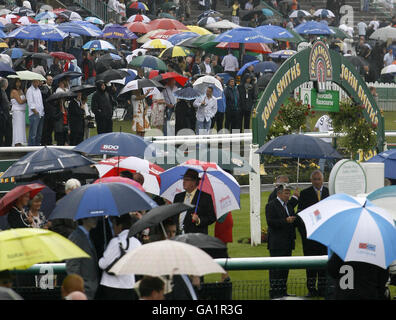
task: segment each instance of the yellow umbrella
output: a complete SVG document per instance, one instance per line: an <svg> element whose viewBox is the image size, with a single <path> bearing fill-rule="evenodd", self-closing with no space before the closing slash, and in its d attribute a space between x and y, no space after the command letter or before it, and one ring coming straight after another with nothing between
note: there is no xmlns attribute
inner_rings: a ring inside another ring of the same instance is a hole
<svg viewBox="0 0 396 320"><path fill-rule="evenodd" d="M186 27L190 30L185 30L185 32L194 32L200 35L204 35L211 34L213 33L211 32L206 29L205 28L193 25L187 25Z"/></svg>
<svg viewBox="0 0 396 320"><path fill-rule="evenodd" d="M173 46L175 47L168 48L161 52L161 53L159 56L159 58L171 58L175 57L184 56L193 55L192 51L188 49L181 46Z"/></svg>
<svg viewBox="0 0 396 320"><path fill-rule="evenodd" d="M0 42L0 48L9 48L8 44L5 42Z"/></svg>
<svg viewBox="0 0 396 320"><path fill-rule="evenodd" d="M165 49L169 48L173 46L169 41L161 39L156 39L146 42L143 46L142 44L141 48L148 49Z"/></svg>
<svg viewBox="0 0 396 320"><path fill-rule="evenodd" d="M158 29L150 31L141 37L136 40L139 44L141 44L146 43L146 42L151 40L151 38L150 37L159 32L166 31L165 29Z"/></svg>
<svg viewBox="0 0 396 320"><path fill-rule="evenodd" d="M62 261L67 259L80 258L89 258L89 255L72 242L59 234L48 230L35 228L20 228L18 229L12 229L0 232L0 271L4 270L21 269L26 269L37 263Z"/></svg>

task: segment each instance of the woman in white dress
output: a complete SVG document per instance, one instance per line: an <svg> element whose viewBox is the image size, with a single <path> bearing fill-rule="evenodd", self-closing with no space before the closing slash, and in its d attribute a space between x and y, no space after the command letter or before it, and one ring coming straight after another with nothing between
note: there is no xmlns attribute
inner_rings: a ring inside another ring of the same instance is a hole
<svg viewBox="0 0 396 320"><path fill-rule="evenodd" d="M11 107L12 115L13 133L13 137L12 146L21 146L27 144L26 135L26 120L25 116L26 108L26 98L23 92L21 87L22 83L20 79L16 79L12 87L10 95L12 108Z"/></svg>
<svg viewBox="0 0 396 320"><path fill-rule="evenodd" d="M140 89L132 91L132 95L131 100L133 108L132 131L135 131L138 136L144 136L146 130L150 129L150 125L148 115L148 106L145 99L148 95L150 95L152 90L149 89L144 95L141 88Z"/></svg>

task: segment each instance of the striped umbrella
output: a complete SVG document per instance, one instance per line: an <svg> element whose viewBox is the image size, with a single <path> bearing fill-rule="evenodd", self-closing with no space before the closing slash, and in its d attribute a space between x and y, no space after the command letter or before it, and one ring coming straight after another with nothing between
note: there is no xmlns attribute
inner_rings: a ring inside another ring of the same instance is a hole
<svg viewBox="0 0 396 320"><path fill-rule="evenodd" d="M93 24L100 25L104 25L104 22L100 19L96 17L87 17L83 20L89 22Z"/></svg>
<svg viewBox="0 0 396 320"><path fill-rule="evenodd" d="M169 48L173 46L171 42L161 39L156 39L146 42L144 45L143 44L141 48L148 49L165 49Z"/></svg>
<svg viewBox="0 0 396 320"><path fill-rule="evenodd" d="M140 22L147 23L151 22L151 19L144 15L140 14L135 14L137 15L132 15L132 16L128 18L127 22L129 23L134 22Z"/></svg>
<svg viewBox="0 0 396 320"><path fill-rule="evenodd" d="M313 15L316 16L322 17L331 18L335 17L334 13L330 10L326 9L319 9L315 11Z"/></svg>
<svg viewBox="0 0 396 320"><path fill-rule="evenodd" d="M115 50L115 48L113 45L106 41L102 40L92 40L83 45L83 47L82 48L86 50Z"/></svg>
<svg viewBox="0 0 396 320"><path fill-rule="evenodd" d="M303 10L295 10L288 16L291 18L308 17L312 15L307 11Z"/></svg>
<svg viewBox="0 0 396 320"><path fill-rule="evenodd" d="M163 50L159 56L159 58L169 58L178 57L193 56L194 54L192 51L186 48L179 46L176 46Z"/></svg>
<svg viewBox="0 0 396 320"><path fill-rule="evenodd" d="M189 169L197 170L201 179L198 190L203 191L211 195L217 218L218 219L228 212L240 209L240 186L234 177L222 169L215 163L199 161L199 160L192 159L187 161L160 174L161 182L161 189L160 191L161 197L173 202L176 194L184 191L183 186L183 174ZM199 202L199 196L198 194L197 207Z"/></svg>
<svg viewBox="0 0 396 320"><path fill-rule="evenodd" d="M19 18L15 23L19 25L26 25L37 24L38 22L34 19L30 17L26 16L22 16L24 17Z"/></svg>

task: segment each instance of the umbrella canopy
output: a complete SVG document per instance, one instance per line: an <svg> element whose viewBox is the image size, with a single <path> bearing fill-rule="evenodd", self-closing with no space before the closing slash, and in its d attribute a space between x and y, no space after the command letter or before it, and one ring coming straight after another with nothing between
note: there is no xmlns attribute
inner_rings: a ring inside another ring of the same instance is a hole
<svg viewBox="0 0 396 320"><path fill-rule="evenodd" d="M184 40L177 45L187 47L193 48L197 48L204 44L205 44L209 42L213 42L213 41L216 37L216 35L212 34L205 34L207 35L202 35L197 37L185 40Z"/></svg>
<svg viewBox="0 0 396 320"><path fill-rule="evenodd" d="M381 74L390 74L395 75L396 73L396 64L391 64L381 69ZM368 65L368 63L365 64Z"/></svg>
<svg viewBox="0 0 396 320"><path fill-rule="evenodd" d="M130 251L121 258L109 271L117 275L128 274L137 274L154 276L183 274L201 276L212 273L225 273L224 269L217 263L206 253L202 250L191 245L171 240L163 240L150 243Z"/></svg>
<svg viewBox="0 0 396 320"><path fill-rule="evenodd" d="M209 86L209 85L212 86L216 87L218 90L223 91L223 87L220 81L215 78L216 77L210 76L205 76L198 78L194 83L194 87L195 87L202 84Z"/></svg>
<svg viewBox="0 0 396 320"><path fill-rule="evenodd" d="M380 163L384 163L385 169L385 177L389 179L396 179L396 151L395 149L392 149L385 151L378 154L367 161L367 162L371 162L375 163L379 162Z"/></svg>
<svg viewBox="0 0 396 320"><path fill-rule="evenodd" d="M10 75L15 75L16 73L11 67L8 63L0 62L0 76L5 77L6 77Z"/></svg>
<svg viewBox="0 0 396 320"><path fill-rule="evenodd" d="M25 49L21 48L11 48L4 51L3 50L3 54L7 54L8 55L13 59L17 59L22 57L27 51Z"/></svg>
<svg viewBox="0 0 396 320"><path fill-rule="evenodd" d="M81 77L83 74L81 72L71 71L67 71L57 75L53 78L53 82L56 83L62 79L68 78L71 79L75 79Z"/></svg>
<svg viewBox="0 0 396 320"><path fill-rule="evenodd" d="M197 33L191 32L184 32L182 33L175 34L171 36L167 39L167 40L174 45L176 45L180 42L187 39L195 38L199 36Z"/></svg>
<svg viewBox="0 0 396 320"><path fill-rule="evenodd" d="M151 19L144 15L140 14L136 14L129 17L127 21L129 23L137 22L141 22L146 24L150 22L151 20Z"/></svg>
<svg viewBox="0 0 396 320"><path fill-rule="evenodd" d="M311 35L330 35L334 33L326 24L314 21L307 21L309 22L302 23L296 27L294 28L296 32L300 34Z"/></svg>
<svg viewBox="0 0 396 320"><path fill-rule="evenodd" d="M392 215L393 219L396 219L396 209L395 205L396 197L396 186L392 185L391 186L387 186L376 190L367 195L367 199L371 201L373 204L386 210Z"/></svg>
<svg viewBox="0 0 396 320"><path fill-rule="evenodd" d="M87 17L83 20L97 25L104 25L104 22L100 19L96 17Z"/></svg>
<svg viewBox="0 0 396 320"><path fill-rule="evenodd" d="M346 56L345 59L347 60L357 68L358 70L362 68L366 65L369 65L368 61L362 57L358 56Z"/></svg>
<svg viewBox="0 0 396 320"><path fill-rule="evenodd" d="M40 74L25 70L27 71L18 71L17 70L16 75L11 75L7 77L10 78L17 78L21 80L25 80L29 81L36 80L42 81L46 81L46 79Z"/></svg>
<svg viewBox="0 0 396 320"><path fill-rule="evenodd" d="M229 29L240 28L241 26L237 24L233 23L228 20L224 19L224 20L217 21L213 23L208 23L206 26L206 28L211 29Z"/></svg>
<svg viewBox="0 0 396 320"><path fill-rule="evenodd" d="M212 34L212 32L202 27L194 25L188 25L185 27L189 30L188 31L194 32L200 35L205 35Z"/></svg>
<svg viewBox="0 0 396 320"><path fill-rule="evenodd" d="M160 31L150 36L150 39L160 39L167 40L172 36L177 34L181 34L184 32L181 30L176 30L172 29L170 30Z"/></svg>
<svg viewBox="0 0 396 320"><path fill-rule="evenodd" d="M175 72L168 72L159 75L151 79L160 82L160 81L164 81L168 79L173 79L182 86L184 86L188 80L188 78L181 75Z"/></svg>
<svg viewBox="0 0 396 320"><path fill-rule="evenodd" d="M274 52L273 52L268 55L272 58L279 59L287 59L297 53L297 51L291 50L282 50Z"/></svg>
<svg viewBox="0 0 396 320"><path fill-rule="evenodd" d="M194 100L204 95L205 94L191 87L187 87L187 88L180 89L174 92L174 96L179 99L188 100Z"/></svg>
<svg viewBox="0 0 396 320"><path fill-rule="evenodd" d="M149 9L145 3L141 2L133 1L135 2L130 3L128 6L129 9L136 9L146 11L150 10Z"/></svg>
<svg viewBox="0 0 396 320"><path fill-rule="evenodd" d="M57 14L53 12L49 11L43 11L45 12L41 12L35 16L35 20L37 21L44 20L55 19L57 18Z"/></svg>
<svg viewBox="0 0 396 320"><path fill-rule="evenodd" d="M149 210L158 206L153 200L141 190L129 184L115 182L110 183L106 183L88 184L74 190L57 202L57 205L49 217L49 220L56 219L70 219L77 220L91 217L118 216L130 212L144 210Z"/></svg>
<svg viewBox="0 0 396 320"><path fill-rule="evenodd" d="M335 194L319 202L300 212L299 215L304 222L307 232L307 238L321 243L337 254L344 261L355 261L373 264L385 269L396 259L396 230L394 222L391 215L385 210L376 206L365 198L360 198L354 197L344 194Z"/></svg>
<svg viewBox="0 0 396 320"><path fill-rule="evenodd" d="M169 41L161 39L152 39L154 40L150 40L143 45L142 46L141 48L150 49L164 49L169 48L173 46Z"/></svg>
<svg viewBox="0 0 396 320"><path fill-rule="evenodd" d="M31 17L25 16L23 16L19 18L15 23L19 25L26 25L37 24L38 22L34 19Z"/></svg>
<svg viewBox="0 0 396 320"><path fill-rule="evenodd" d="M209 10L205 11L198 16L198 20L199 20L205 17L222 17L223 15L222 13L214 10Z"/></svg>
<svg viewBox="0 0 396 320"><path fill-rule="evenodd" d="M128 72L121 70L109 69L97 75L96 80L99 81L109 82L113 80L122 79L128 76Z"/></svg>
<svg viewBox="0 0 396 320"><path fill-rule="evenodd" d="M264 43L246 43L245 46L245 50L247 51L264 54L272 52L268 45ZM239 43L233 43L221 42L215 46L217 47L215 48L226 49L238 49L239 47Z"/></svg>
<svg viewBox="0 0 396 320"><path fill-rule="evenodd" d="M60 17L70 21L81 21L83 20L81 16L76 12L68 10L65 10L61 12L57 15Z"/></svg>
<svg viewBox="0 0 396 320"><path fill-rule="evenodd" d="M4 18L8 24L15 24L18 19L20 18L20 16L15 14L10 13L10 14L3 15L2 18Z"/></svg>
<svg viewBox="0 0 396 320"><path fill-rule="evenodd" d="M171 29L184 30L188 29L185 25L177 20L171 19L164 18L160 19L156 19L150 22L149 25L153 27L153 29L163 29L167 30Z"/></svg>
<svg viewBox="0 0 396 320"><path fill-rule="evenodd" d="M120 69L120 71L124 71L128 73L129 74L125 77L121 79L118 79L110 81L110 83L118 83L124 85L125 85L131 81L136 79L137 75L137 71L132 69L127 69L123 68L125 69Z"/></svg>
<svg viewBox="0 0 396 320"><path fill-rule="evenodd" d="M202 178L198 187L198 190L204 191L212 196L213 203L217 218L218 219L224 215L231 211L240 209L240 186L233 176L222 169L215 163L205 162L192 159L185 162L160 174L161 180L161 197L173 202L176 194L182 192L183 188L183 176L187 169L193 169L197 171Z"/></svg>
<svg viewBox="0 0 396 320"><path fill-rule="evenodd" d="M312 15L307 11L303 10L295 10L288 16L291 18L309 17Z"/></svg>
<svg viewBox="0 0 396 320"><path fill-rule="evenodd" d="M33 24L31 25L23 26L16 29L8 34L8 38L27 39L33 40L34 39L38 40L51 41L62 41L69 35L53 25L43 24L45 25Z"/></svg>
<svg viewBox="0 0 396 320"><path fill-rule="evenodd" d="M270 81L273 75L273 73L266 73L257 80L257 86L260 90L264 90Z"/></svg>
<svg viewBox="0 0 396 320"><path fill-rule="evenodd" d="M273 39L286 39L293 38L293 35L286 29L279 26L271 25L265 25L255 28L255 29L260 32L264 34L266 36Z"/></svg>
<svg viewBox="0 0 396 320"><path fill-rule="evenodd" d="M211 24L216 23L216 22L221 20L221 18L217 17L202 17L197 23L197 25L201 27L205 27L207 25Z"/></svg>
<svg viewBox="0 0 396 320"><path fill-rule="evenodd" d="M225 243L219 239L215 237L202 233L188 233L186 234L178 235L171 240L182 242L192 245L201 249L210 255L213 259L220 258L228 258L227 247Z"/></svg>
<svg viewBox="0 0 396 320"><path fill-rule="evenodd" d="M114 46L108 42L103 40L92 40L83 45L83 47L82 48L86 50L116 50Z"/></svg>
<svg viewBox="0 0 396 320"><path fill-rule="evenodd" d="M141 191L146 192L139 182L137 182L134 180L127 178L117 176L113 176L113 177L100 178L94 181L93 183L109 183L116 182L129 184L133 186Z"/></svg>
<svg viewBox="0 0 396 320"><path fill-rule="evenodd" d="M243 65L237 73L238 76L242 75L245 70L250 66L257 64L261 61L257 60L254 60L254 61L249 62ZM226 81L225 83L227 83Z"/></svg>
<svg viewBox="0 0 396 320"><path fill-rule="evenodd" d="M313 15L315 16L327 18L333 18L335 17L334 13L330 10L326 9L319 9L315 11Z"/></svg>
<svg viewBox="0 0 396 320"><path fill-rule="evenodd" d="M82 84L84 85L75 86L70 89L72 92L76 92L76 93L80 92L87 96L95 92L96 90L96 86L87 84Z"/></svg>
<svg viewBox="0 0 396 320"><path fill-rule="evenodd" d="M32 183L34 184L21 185L14 188L10 191L3 197L0 200L0 216L5 215L11 209L14 204L15 200L16 200L23 195L27 193L29 193L30 199L31 199L47 186L37 183Z"/></svg>
<svg viewBox="0 0 396 320"><path fill-rule="evenodd" d="M38 173L62 171L66 169L90 165L94 163L94 162L79 154L70 150L44 147L39 150L29 153L15 162L6 170L1 178L21 177L21 176L37 174Z"/></svg>
<svg viewBox="0 0 396 320"><path fill-rule="evenodd" d="M5 54L0 54L0 62L2 62L8 64L11 68L13 64L11 57Z"/></svg>
<svg viewBox="0 0 396 320"><path fill-rule="evenodd" d="M386 41L389 39L396 39L396 28L395 28L391 26L386 26L388 27L379 28L371 34L369 38L372 39Z"/></svg>
<svg viewBox="0 0 396 320"><path fill-rule="evenodd" d="M169 48L168 48L161 52L161 53L159 56L159 58L169 58L180 57L193 56L194 54L192 51L184 47L178 46L174 46Z"/></svg>
<svg viewBox="0 0 396 320"><path fill-rule="evenodd" d="M143 67L147 67L155 70L166 71L168 69L165 63L160 59L156 57L152 56L139 56L135 58L130 62L129 66L139 68Z"/></svg>
<svg viewBox="0 0 396 320"><path fill-rule="evenodd" d="M115 156L133 156L143 158L146 156L151 157L154 152L154 147L151 146L150 143L138 136L130 133L116 132L105 133L90 137L82 142L73 149L75 151L95 155L101 155L105 154Z"/></svg>
<svg viewBox="0 0 396 320"><path fill-rule="evenodd" d="M88 28L96 31L100 33L101 33L101 29L97 26L87 21L82 21L76 20L78 21L70 21L70 23L75 24L82 25Z"/></svg>
<svg viewBox="0 0 396 320"><path fill-rule="evenodd" d="M124 39L137 39L137 36L127 28L117 24L113 24L113 25L108 26L103 29L102 36L104 38Z"/></svg>
<svg viewBox="0 0 396 320"><path fill-rule="evenodd" d="M129 29L131 32L144 34L154 30L153 27L148 24L141 22L132 22L125 25L125 27Z"/></svg>
<svg viewBox="0 0 396 320"><path fill-rule="evenodd" d="M59 52L50 52L50 56L57 58L61 60L73 60L77 58L73 55L69 53L61 52L57 51Z"/></svg>
<svg viewBox="0 0 396 320"><path fill-rule="evenodd" d="M23 16L35 16L35 12L31 9L23 6L21 7L17 7L13 9L11 13L16 15Z"/></svg>
<svg viewBox="0 0 396 320"><path fill-rule="evenodd" d="M302 134L291 134L289 135L283 135L275 138L266 143L257 150L256 153L284 157L289 157L313 159L325 158L326 159L332 159L343 158L332 146L320 139Z"/></svg>
<svg viewBox="0 0 396 320"><path fill-rule="evenodd" d="M151 210L142 216L142 218L137 222L133 224L129 231L128 236L129 237L133 236L142 231L148 228L155 226L159 224L163 221L180 213L189 209L194 208L192 205L183 203L177 203L173 204L169 204L156 207Z"/></svg>
<svg viewBox="0 0 396 320"><path fill-rule="evenodd" d="M276 43L272 39L265 36L261 33L255 30L254 28L242 27L243 28L238 28L230 30L219 35L212 41L217 42L223 42L244 43Z"/></svg>
<svg viewBox="0 0 396 320"><path fill-rule="evenodd" d="M164 172L164 169L157 165L146 160L140 158L134 157L114 157L109 159L103 160L97 163L95 166L97 169L101 178L111 177L114 176L118 176L120 172L124 171L128 171L133 173L137 172L142 174L144 178L144 182L143 187L147 192L154 194L159 195L160 191L160 185L161 181L160 177L160 173Z"/></svg>
<svg viewBox="0 0 396 320"><path fill-rule="evenodd" d="M5 42L0 42L0 47L1 49L8 48L9 48L8 44Z"/></svg>
<svg viewBox="0 0 396 320"><path fill-rule="evenodd" d="M36 228L19 228L0 232L0 270L26 269L37 263L52 262L60 262L68 259L83 258L89 258L89 255L79 248L76 244L57 233L48 230Z"/></svg>
<svg viewBox="0 0 396 320"><path fill-rule="evenodd" d="M127 83L124 88L123 88L119 94L120 95L124 94L128 92L140 89L147 88L152 88L156 87L159 88L163 88L164 86L160 83L154 80L144 79L136 79L138 80L133 80Z"/></svg>
<svg viewBox="0 0 396 320"><path fill-rule="evenodd" d="M98 32L98 31L88 27L86 25L74 23L72 22L67 22L56 25L58 26L56 27L66 33L73 34L75 34L83 36L93 37L97 37L101 36L101 32Z"/></svg>
<svg viewBox="0 0 396 320"><path fill-rule="evenodd" d="M258 72L265 73L270 72L274 73L278 68L279 67L275 62L271 61L262 61L264 62L260 62L254 65L254 72Z"/></svg>

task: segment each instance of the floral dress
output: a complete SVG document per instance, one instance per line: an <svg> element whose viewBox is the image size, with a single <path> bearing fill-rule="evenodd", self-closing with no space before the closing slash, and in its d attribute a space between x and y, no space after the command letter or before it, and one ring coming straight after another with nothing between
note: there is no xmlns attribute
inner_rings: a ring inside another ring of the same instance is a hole
<svg viewBox="0 0 396 320"><path fill-rule="evenodd" d="M147 112L148 110L148 106L145 100L146 99L138 100L137 100L135 95L132 95L133 114L132 125L132 131L139 132L144 132L151 127L150 126L148 115Z"/></svg>

